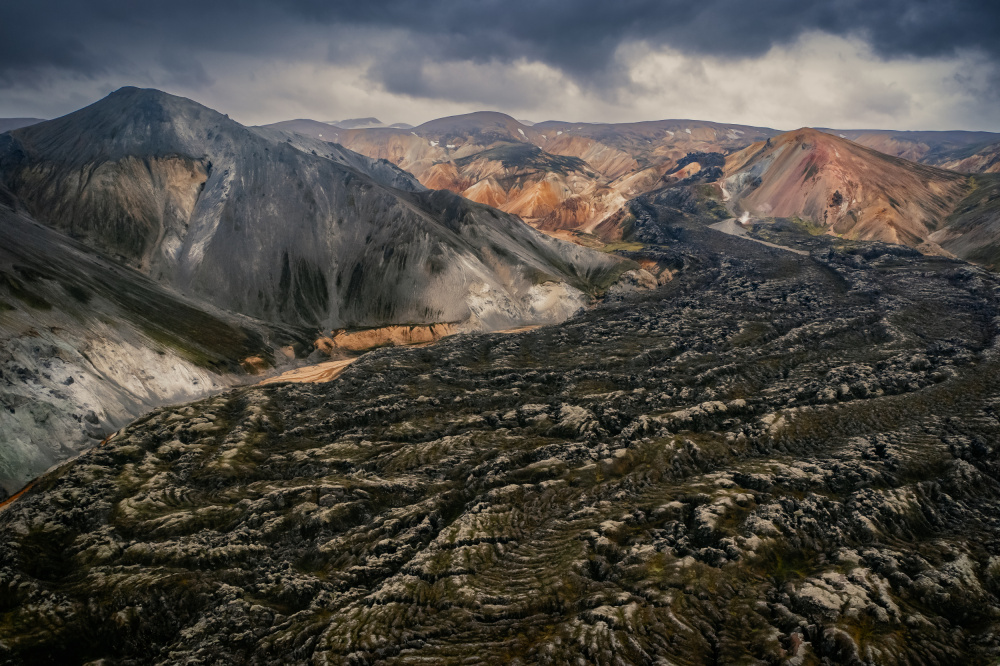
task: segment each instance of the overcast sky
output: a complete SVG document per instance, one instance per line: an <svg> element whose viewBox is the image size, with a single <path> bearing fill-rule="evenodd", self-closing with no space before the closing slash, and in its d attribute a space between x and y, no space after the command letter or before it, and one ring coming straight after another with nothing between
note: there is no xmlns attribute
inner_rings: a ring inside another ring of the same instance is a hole
<svg viewBox="0 0 1000 666"><path fill-rule="evenodd" d="M90 103L123 85L154 87L192 98L250 125L302 117L327 120L374 115L384 121L418 123L438 117L484 109L499 110L523 119L617 122L671 118L693 118L788 129L802 127L1000 130L1000 3L996 0L631 0L355 0L351 1L177 0L167 3L137 3L127 0L13 0L0 5L0 117L55 117Z"/></svg>

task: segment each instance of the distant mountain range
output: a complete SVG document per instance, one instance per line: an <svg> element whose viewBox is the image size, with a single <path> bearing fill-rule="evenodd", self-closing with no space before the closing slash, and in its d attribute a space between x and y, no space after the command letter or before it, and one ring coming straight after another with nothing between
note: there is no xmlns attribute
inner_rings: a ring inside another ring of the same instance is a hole
<svg viewBox="0 0 1000 666"><path fill-rule="evenodd" d="M900 131L878 130L834 130L822 129L827 132L889 155L967 173L994 173L1000 171L1000 134L988 132L950 131Z"/></svg>
<svg viewBox="0 0 1000 666"><path fill-rule="evenodd" d="M450 190L516 215L542 229L574 228L589 231L617 209L630 197L657 187L663 175L689 152L739 149L757 139L777 135L776 130L694 121L662 121L621 125L578 124L549 121L529 126L501 113L481 112L430 121L409 130L369 129L347 130L330 135L325 126L295 120L268 126L302 133L338 143L365 155L387 160L414 174L426 187Z"/></svg>
<svg viewBox="0 0 1000 666"><path fill-rule="evenodd" d="M775 129L689 120L670 120L621 124L596 124L549 121L527 125L501 113L481 112L430 121L407 131L380 129L345 130L321 137L371 157L384 159L412 173L425 187L449 190L516 215L549 234L587 243L587 234L607 241L629 237L629 199L666 188L699 186L693 196L717 200L719 215L749 212L759 216L790 216L807 220L816 229L853 238L903 243L931 253L953 254L994 266L1000 259L996 244L994 201L981 190L993 191L992 174L1000 170L1000 134L986 132L805 129L783 134ZM302 120L277 125L318 138L321 128Z"/></svg>
<svg viewBox="0 0 1000 666"><path fill-rule="evenodd" d="M358 118L341 120L327 121L327 123L342 129L355 129L378 128L384 127L388 128L409 129L414 126L406 123L395 123L387 125L375 117L368 117L364 118Z"/></svg>

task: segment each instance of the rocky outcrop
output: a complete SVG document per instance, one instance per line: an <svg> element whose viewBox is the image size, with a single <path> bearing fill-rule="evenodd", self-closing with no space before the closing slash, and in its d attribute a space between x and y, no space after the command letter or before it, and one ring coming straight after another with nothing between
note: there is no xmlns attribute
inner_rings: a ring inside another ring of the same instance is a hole
<svg viewBox="0 0 1000 666"><path fill-rule="evenodd" d="M429 343L457 333L459 329L452 324L442 323L424 326L393 326L356 331L333 331L331 337L324 337L316 340L316 348L325 353L331 354L338 350L351 351L360 351L385 346L396 346Z"/></svg>

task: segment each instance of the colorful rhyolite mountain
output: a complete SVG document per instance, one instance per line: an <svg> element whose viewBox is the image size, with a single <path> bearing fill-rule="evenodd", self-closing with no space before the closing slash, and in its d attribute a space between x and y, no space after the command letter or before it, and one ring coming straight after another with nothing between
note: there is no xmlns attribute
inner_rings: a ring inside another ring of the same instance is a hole
<svg viewBox="0 0 1000 666"><path fill-rule="evenodd" d="M966 191L966 178L956 173L895 158L818 130L802 129L751 146L727 157L725 191L743 209L758 217L803 217L835 233L849 237L918 246L937 229Z"/></svg>
<svg viewBox="0 0 1000 666"><path fill-rule="evenodd" d="M451 190L475 201L512 213L543 230L575 229L590 232L604 219L618 210L630 198L691 174L687 173L665 178L682 158L693 152L729 152L778 133L774 130L689 120L672 120L616 125L548 121L529 126L501 113L480 112L431 121L409 130L376 129L332 130L328 124L297 120L267 126L340 143L352 150L374 158L385 159L413 174L426 188Z"/></svg>
<svg viewBox="0 0 1000 666"><path fill-rule="evenodd" d="M887 155L837 136L813 129L801 129L750 146L729 156L726 161L723 197L734 214L745 212L757 217L797 217L811 224L815 230L859 240L877 240L911 246L932 254L953 255L997 268L1000 255L1000 205L996 204L998 179L992 174L967 175Z"/></svg>
<svg viewBox="0 0 1000 666"><path fill-rule="evenodd" d="M291 121L270 127L343 145L371 157L383 159L410 172L427 188L449 190L514 214L547 233L572 239L601 238L614 241L628 235L626 200L660 189L701 182L695 197L716 197L736 214L748 211L761 216L796 216L828 232L857 238L902 243L937 253L950 253L937 240L954 247L953 233L939 234L973 186L956 172L991 172L1000 170L1000 135L986 132L901 132L885 130L802 130L785 134L763 128L685 120L621 124L592 124L551 121L527 125L501 113L481 112L432 121L407 131L382 129L332 130L328 124ZM689 201L691 212L700 207Z"/></svg>

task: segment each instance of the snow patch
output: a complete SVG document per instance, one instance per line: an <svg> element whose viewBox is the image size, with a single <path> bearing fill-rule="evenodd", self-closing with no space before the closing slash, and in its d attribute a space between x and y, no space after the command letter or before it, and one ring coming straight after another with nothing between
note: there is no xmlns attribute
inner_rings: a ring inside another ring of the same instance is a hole
<svg viewBox="0 0 1000 666"><path fill-rule="evenodd" d="M518 130L517 130L522 136L526 136L522 129L518 128Z"/></svg>

